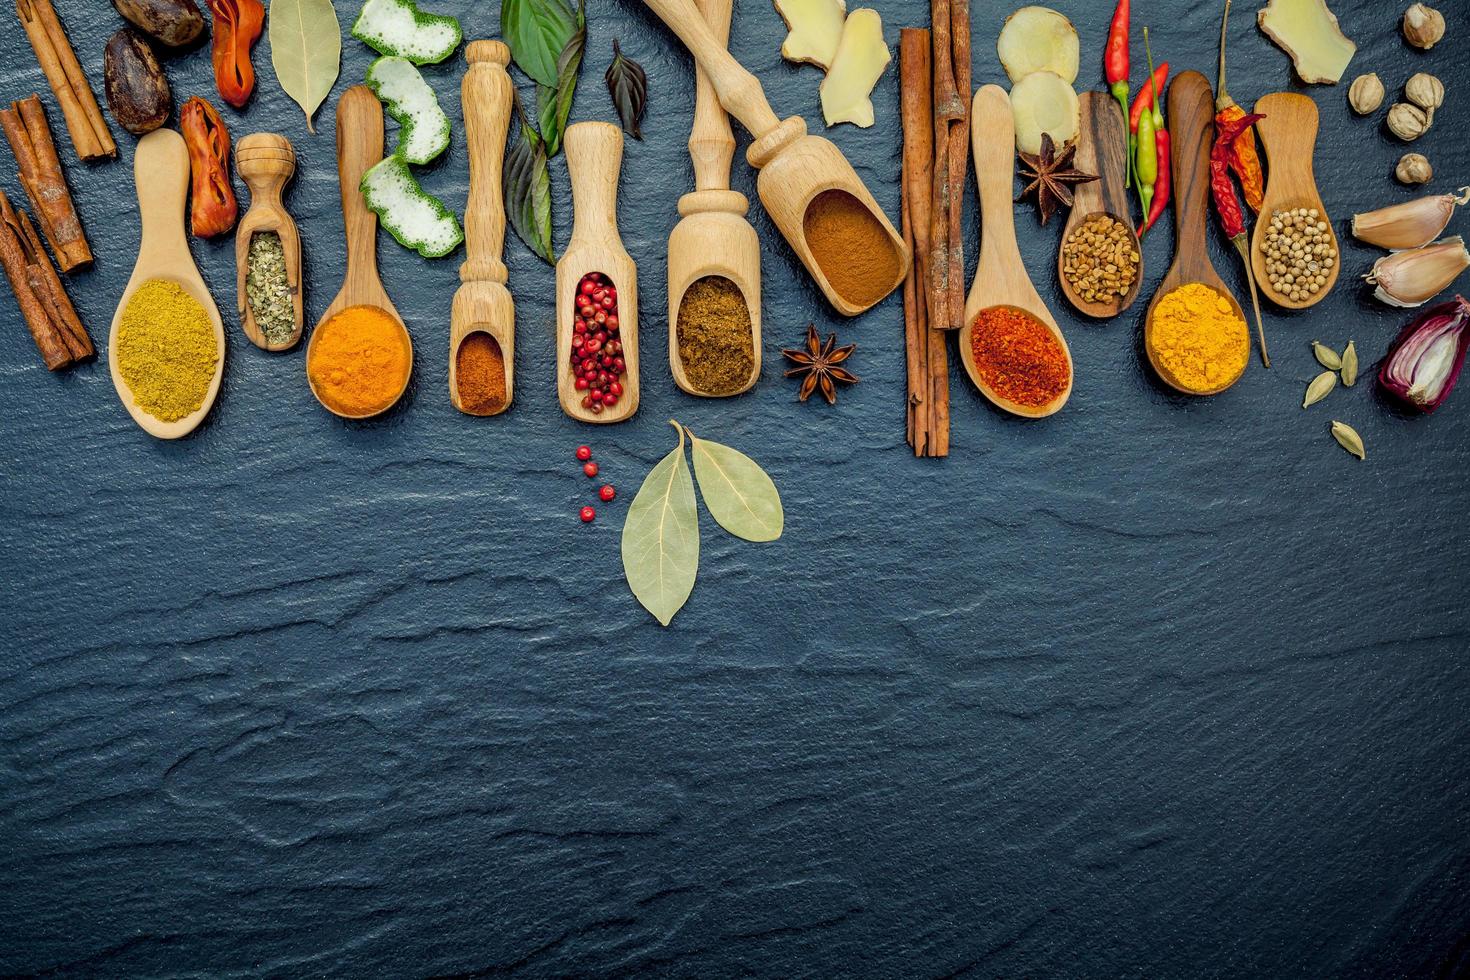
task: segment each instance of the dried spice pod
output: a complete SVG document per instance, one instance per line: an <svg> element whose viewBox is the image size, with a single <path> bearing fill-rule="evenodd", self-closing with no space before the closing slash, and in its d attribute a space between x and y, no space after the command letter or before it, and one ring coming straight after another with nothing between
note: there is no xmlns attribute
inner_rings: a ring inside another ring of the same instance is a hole
<svg viewBox="0 0 1470 980"><path fill-rule="evenodd" d="M111 113L124 128L135 135L142 135L157 129L165 122L172 108L171 90L159 64L150 47L137 32L129 28L122 28L109 38L104 53L105 94Z"/></svg>
<svg viewBox="0 0 1470 980"><path fill-rule="evenodd" d="M204 33L205 25L203 15L193 0L113 0L113 5L122 16L139 29L167 47L181 47L192 43Z"/></svg>

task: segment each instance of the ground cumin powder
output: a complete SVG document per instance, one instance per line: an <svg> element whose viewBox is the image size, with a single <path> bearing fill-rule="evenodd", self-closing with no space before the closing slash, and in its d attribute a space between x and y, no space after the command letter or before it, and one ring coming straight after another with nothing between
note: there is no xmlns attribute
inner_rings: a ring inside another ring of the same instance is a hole
<svg viewBox="0 0 1470 980"><path fill-rule="evenodd" d="M476 331L465 337L456 353L456 383L460 402L464 410L472 414L491 414L504 407L506 400L505 367L501 347L493 336L482 331Z"/></svg>
<svg viewBox="0 0 1470 980"><path fill-rule="evenodd" d="M702 393L716 396L733 394L749 382L754 363L751 316L743 294L733 281L721 276L706 276L690 285L681 299L676 325L677 348L684 372L690 383Z"/></svg>
<svg viewBox="0 0 1470 980"><path fill-rule="evenodd" d="M804 234L807 245L830 285L846 301L856 306L868 307L887 295L897 282L902 266L900 256L883 225L862 202L845 191L829 190L816 196L807 207L804 218Z"/></svg>

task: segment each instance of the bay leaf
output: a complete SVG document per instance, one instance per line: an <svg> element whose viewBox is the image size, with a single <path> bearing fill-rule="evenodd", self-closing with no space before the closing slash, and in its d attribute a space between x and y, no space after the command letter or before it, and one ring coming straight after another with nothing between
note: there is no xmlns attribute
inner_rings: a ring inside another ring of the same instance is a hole
<svg viewBox="0 0 1470 980"><path fill-rule="evenodd" d="M1304 409L1322 400L1335 388L1337 381L1337 374L1332 371L1324 371L1312 380L1307 389L1302 406Z"/></svg>
<svg viewBox="0 0 1470 980"><path fill-rule="evenodd" d="M1342 366L1341 357L1331 348L1314 340L1312 347L1315 357L1324 368L1334 371L1339 370Z"/></svg>
<svg viewBox="0 0 1470 980"><path fill-rule="evenodd" d="M1340 421L1334 420L1331 426L1331 432L1336 441L1347 451L1361 460L1366 460L1365 447L1361 436L1350 426Z"/></svg>
<svg viewBox="0 0 1470 980"><path fill-rule="evenodd" d="M720 525L735 536L754 542L774 541L780 537L784 526L784 513L778 491L768 474L748 456L728 446L697 438L690 432L695 476L705 505Z"/></svg>
<svg viewBox="0 0 1470 980"><path fill-rule="evenodd" d="M1359 363L1354 341L1350 341L1343 353L1341 367L1341 379L1344 386L1350 387L1354 385L1358 375Z"/></svg>
<svg viewBox="0 0 1470 980"><path fill-rule="evenodd" d="M514 105L520 124L519 136L506 154L502 176L504 208L508 222L519 238L535 253L549 263L555 262L552 234L550 179L545 143L526 117L519 95L514 94Z"/></svg>
<svg viewBox="0 0 1470 980"><path fill-rule="evenodd" d="M315 133L312 117L329 94L340 72L341 35L339 23L331 0L271 0L268 21L272 65L281 87L305 112L309 132Z"/></svg>
<svg viewBox="0 0 1470 980"><path fill-rule="evenodd" d="M691 594L696 578L699 555L699 537L694 489L684 454L684 430L672 422L679 433L679 445L650 471L629 508L622 533L621 548L625 577L635 598L666 627Z"/></svg>
<svg viewBox="0 0 1470 980"><path fill-rule="evenodd" d="M557 64L559 57L577 30L577 17L563 0L501 0L501 36L510 49L516 64L535 81L545 86L555 87L558 81Z"/></svg>

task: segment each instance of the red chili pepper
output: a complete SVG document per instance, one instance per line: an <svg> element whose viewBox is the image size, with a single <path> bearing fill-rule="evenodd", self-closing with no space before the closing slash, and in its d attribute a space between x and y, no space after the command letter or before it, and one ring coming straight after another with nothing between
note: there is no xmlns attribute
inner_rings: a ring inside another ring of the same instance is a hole
<svg viewBox="0 0 1470 980"><path fill-rule="evenodd" d="M1169 72L1169 64L1166 60L1158 65L1151 78L1138 93L1132 106L1129 119L1130 132L1137 134L1140 115L1153 104L1155 87L1158 92L1162 92Z"/></svg>
<svg viewBox="0 0 1470 980"><path fill-rule="evenodd" d="M1245 223L1242 207L1229 174L1232 144L1239 134L1263 118L1262 114L1251 113L1236 119L1217 124L1215 140L1210 153L1211 187L1217 212L1227 236L1232 240L1245 235Z"/></svg>
<svg viewBox="0 0 1470 980"><path fill-rule="evenodd" d="M1118 0L1105 48L1105 76L1113 95L1126 115L1129 111L1130 73L1129 29L1131 0ZM1125 139L1128 148L1126 181L1130 184L1134 143L1131 139Z"/></svg>
<svg viewBox="0 0 1470 980"><path fill-rule="evenodd" d="M1169 132L1165 129L1156 131L1156 143L1158 159L1158 170L1153 200L1146 221L1138 233L1140 239L1150 230L1169 204L1172 191L1171 168L1171 140Z"/></svg>
<svg viewBox="0 0 1470 980"><path fill-rule="evenodd" d="M179 113L179 126L187 146L192 174L191 231L197 237L212 237L229 231L235 224L238 211L229 176L230 139L228 131L214 107L202 98L195 96L186 101Z"/></svg>
<svg viewBox="0 0 1470 980"><path fill-rule="evenodd" d="M255 76L251 59L251 49L262 33L265 12L260 0L207 0L214 17L212 41L212 60L217 88L222 98L230 105L240 109L248 102L255 84Z"/></svg>

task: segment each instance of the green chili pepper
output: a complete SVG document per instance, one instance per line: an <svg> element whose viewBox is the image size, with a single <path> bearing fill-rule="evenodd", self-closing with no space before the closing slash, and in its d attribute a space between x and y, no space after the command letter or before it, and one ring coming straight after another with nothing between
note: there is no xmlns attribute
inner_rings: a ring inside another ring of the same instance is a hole
<svg viewBox="0 0 1470 980"><path fill-rule="evenodd" d="M1140 118L1135 165L1135 172L1143 212L1146 216L1150 211L1158 171L1157 148L1155 134L1155 122L1152 113L1145 111Z"/></svg>

